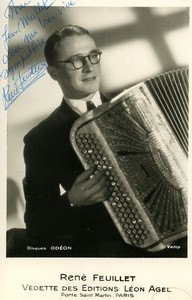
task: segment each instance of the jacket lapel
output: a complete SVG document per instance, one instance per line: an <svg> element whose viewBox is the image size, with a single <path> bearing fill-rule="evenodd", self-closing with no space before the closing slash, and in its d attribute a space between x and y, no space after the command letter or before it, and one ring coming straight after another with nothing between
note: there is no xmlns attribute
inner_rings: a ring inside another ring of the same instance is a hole
<svg viewBox="0 0 192 300"><path fill-rule="evenodd" d="M59 112L61 120L65 123L73 122L81 116L71 108L66 102L64 98L63 99L61 105L59 107ZM111 100L104 94L100 93L100 95L102 103L108 102Z"/></svg>

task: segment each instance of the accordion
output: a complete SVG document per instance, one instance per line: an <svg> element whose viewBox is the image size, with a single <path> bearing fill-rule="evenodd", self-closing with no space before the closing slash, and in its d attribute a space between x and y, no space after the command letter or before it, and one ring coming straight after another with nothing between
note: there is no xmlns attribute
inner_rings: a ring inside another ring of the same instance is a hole
<svg viewBox="0 0 192 300"><path fill-rule="evenodd" d="M188 133L188 68L183 68L158 75L124 91L110 101L82 115L73 125L70 136L72 144L85 169L96 165L96 173L102 170L106 175L109 195L104 204L120 234L126 243L151 251L159 251L187 234L187 173Z"/></svg>

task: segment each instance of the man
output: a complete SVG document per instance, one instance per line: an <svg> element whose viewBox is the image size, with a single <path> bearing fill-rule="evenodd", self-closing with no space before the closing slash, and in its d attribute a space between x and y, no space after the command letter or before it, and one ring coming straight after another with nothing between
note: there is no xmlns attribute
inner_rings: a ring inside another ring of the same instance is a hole
<svg viewBox="0 0 192 300"><path fill-rule="evenodd" d="M110 249L109 245L114 240L121 240L113 223L105 209L102 202L107 199L106 178L102 172L94 175L94 167L84 171L81 164L73 150L69 138L70 130L75 120L83 113L87 111L87 102L91 100L96 106L101 105L103 100L99 93L100 79L100 64L101 52L96 46L88 31L78 26L69 25L52 34L47 41L44 52L48 65L48 71L51 77L58 82L63 93L63 100L61 104L49 117L34 128L25 136L24 156L26 167L26 173L24 181L24 188L26 203L25 219L28 236L39 240L52 243L56 241L73 245L73 251L71 255L79 256L100 255L103 248ZM60 196L60 184L67 192Z"/></svg>
<svg viewBox="0 0 192 300"><path fill-rule="evenodd" d="M87 111L87 104L91 100L97 107L107 100L99 93L100 79L100 64L101 52L96 46L88 31L78 26L69 25L52 34L47 41L45 48L45 56L48 66L48 71L51 77L58 82L63 93L63 99L61 105L47 118L29 132L24 139L25 146L24 155L26 170L25 178L23 182L26 201L25 219L28 237L32 238L34 245L46 246L45 248L51 250L45 252L44 256L114 256L118 257L147 256L143 251L125 244L108 214L102 202L108 198L105 175L101 172L94 176L94 167L84 171L80 162L73 149L69 138L72 125L79 116ZM72 250L69 252L54 252L50 249L58 249L58 244L63 250L67 245ZM60 185L65 189L65 193L60 196Z"/></svg>

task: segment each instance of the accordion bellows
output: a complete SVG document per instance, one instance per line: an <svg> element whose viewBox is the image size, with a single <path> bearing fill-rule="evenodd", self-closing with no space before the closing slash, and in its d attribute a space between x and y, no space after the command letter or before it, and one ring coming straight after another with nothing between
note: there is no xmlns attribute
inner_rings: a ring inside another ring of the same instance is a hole
<svg viewBox="0 0 192 300"><path fill-rule="evenodd" d="M91 166L96 166L96 172L102 170L106 173L108 189L110 196L104 203L107 209L125 242L150 251L158 251L187 234L187 179L188 109L188 69L184 68L165 73L150 79L123 92L110 101L80 117L75 123L71 131L71 142L83 165L86 169Z"/></svg>

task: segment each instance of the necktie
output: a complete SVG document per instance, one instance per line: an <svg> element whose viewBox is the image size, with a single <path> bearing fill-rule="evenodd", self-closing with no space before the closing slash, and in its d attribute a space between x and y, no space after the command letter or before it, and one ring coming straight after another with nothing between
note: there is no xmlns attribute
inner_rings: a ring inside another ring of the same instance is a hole
<svg viewBox="0 0 192 300"><path fill-rule="evenodd" d="M96 107L92 101L88 101L86 102L87 106L87 110L89 111L95 108Z"/></svg>

